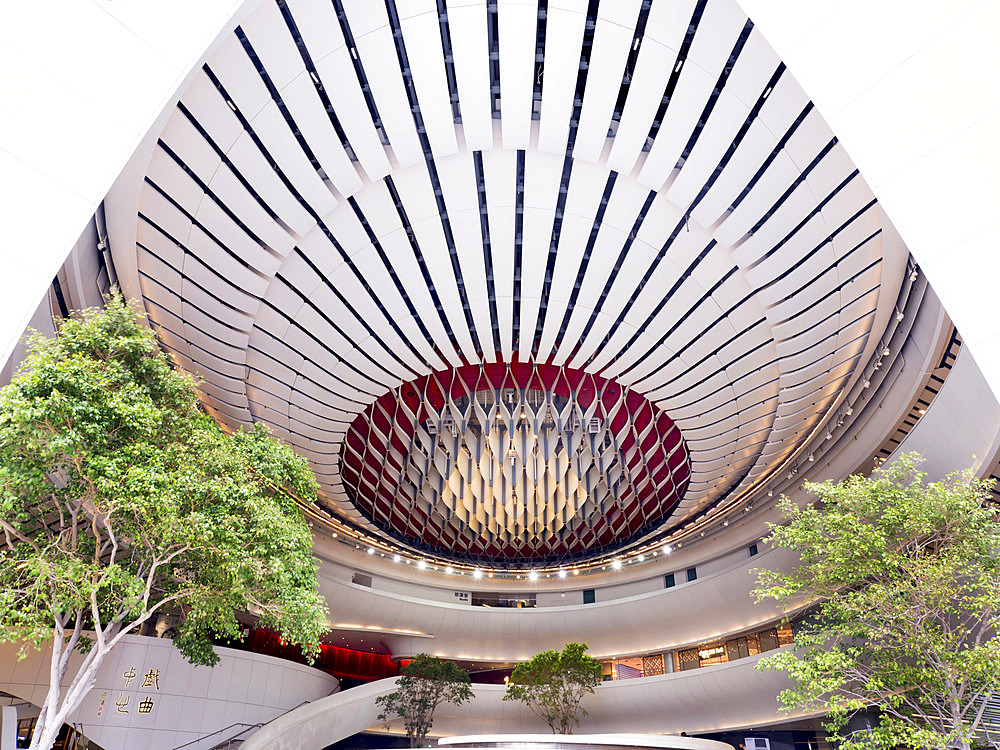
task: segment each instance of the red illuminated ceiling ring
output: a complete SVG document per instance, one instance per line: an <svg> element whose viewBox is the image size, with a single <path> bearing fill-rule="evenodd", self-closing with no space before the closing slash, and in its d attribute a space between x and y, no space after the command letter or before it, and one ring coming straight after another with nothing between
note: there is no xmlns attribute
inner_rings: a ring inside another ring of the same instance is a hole
<svg viewBox="0 0 1000 750"><path fill-rule="evenodd" d="M431 553L469 562L517 564L550 564L614 551L662 525L684 494L690 478L690 461L679 430L670 418L642 396L598 376L574 369L541 364L497 364L463 366L418 378L382 396L356 417L347 432L341 454L341 472L348 497L371 522L400 542Z"/></svg>

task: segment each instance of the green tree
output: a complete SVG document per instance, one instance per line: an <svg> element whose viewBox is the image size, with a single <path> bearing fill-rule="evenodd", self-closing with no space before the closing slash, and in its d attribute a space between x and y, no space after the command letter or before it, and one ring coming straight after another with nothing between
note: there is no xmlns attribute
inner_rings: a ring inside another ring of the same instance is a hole
<svg viewBox="0 0 1000 750"><path fill-rule="evenodd" d="M460 705L473 697L469 676L454 663L421 653L404 666L395 691L377 698L375 703L383 709L377 718L381 721L388 721L398 717L403 719L405 731L412 747L417 747L422 744L433 723L434 712L441 703L448 702Z"/></svg>
<svg viewBox="0 0 1000 750"><path fill-rule="evenodd" d="M261 427L228 435L199 408L192 379L172 369L139 315L115 293L104 310L91 309L61 323L54 339L35 336L17 378L0 393L0 638L35 647L52 642L50 686L39 717L31 748L50 748L62 724L90 690L109 652L153 615L166 610L182 615L174 643L192 663L209 665L218 661L210 638L240 639L236 610L250 610L313 656L326 625L326 607L317 590L317 564L311 552L311 535L292 494L306 501L313 499L318 485L305 462ZM74 648L85 654L67 689L61 687Z"/></svg>
<svg viewBox="0 0 1000 750"><path fill-rule="evenodd" d="M976 480L972 469L951 475L942 482L927 483L916 456L909 455L867 477L853 476L839 483L806 484L821 502L801 509L785 498L781 506L788 524L772 526L768 543L800 553L800 565L789 573L760 570L756 596L786 602L802 598L817 600L815 613L797 628L793 649L762 659L758 668L786 671L795 684L778 697L785 708L803 707L828 712L829 730L843 739L845 748L898 746L969 749L975 734L982 731L985 703L1000 688L1000 517L989 501L988 485ZM881 719L873 731L851 737L844 729L849 716L863 708L877 708Z"/></svg>
<svg viewBox="0 0 1000 750"><path fill-rule="evenodd" d="M602 680L602 670L599 662L586 654L587 644L568 643L561 653L554 650L547 650L535 655L532 659L515 667L509 680L503 700L524 702L530 710L549 725L553 733L570 734L588 712L580 705L585 695L593 693Z"/></svg>

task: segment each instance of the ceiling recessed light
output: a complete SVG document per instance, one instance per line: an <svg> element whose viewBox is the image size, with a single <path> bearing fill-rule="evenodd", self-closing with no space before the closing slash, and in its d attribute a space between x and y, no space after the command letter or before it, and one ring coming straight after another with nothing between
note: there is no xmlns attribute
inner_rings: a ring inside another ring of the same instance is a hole
<svg viewBox="0 0 1000 750"><path fill-rule="evenodd" d="M558 577L562 579L567 577L567 573L566 571L562 569L558 571Z"/></svg>
<svg viewBox="0 0 1000 750"><path fill-rule="evenodd" d="M375 550L373 547L368 547L367 552L370 555L374 554Z"/></svg>
<svg viewBox="0 0 1000 750"><path fill-rule="evenodd" d="M539 576L537 572L533 570L529 572L528 576L529 580L533 581L537 581Z"/></svg>
<svg viewBox="0 0 1000 750"><path fill-rule="evenodd" d="M401 555L398 554L394 555L393 560L396 563L398 563L402 560Z"/></svg>
<svg viewBox="0 0 1000 750"><path fill-rule="evenodd" d="M426 561L424 560L419 560L417 564L419 569L424 570L426 569L427 565Z"/></svg>
<svg viewBox="0 0 1000 750"><path fill-rule="evenodd" d="M615 570L621 570L622 566L622 564L621 560L616 558L612 562L612 568Z"/></svg>
<svg viewBox="0 0 1000 750"><path fill-rule="evenodd" d="M452 574L454 571L451 565L445 567L445 573L448 574Z"/></svg>

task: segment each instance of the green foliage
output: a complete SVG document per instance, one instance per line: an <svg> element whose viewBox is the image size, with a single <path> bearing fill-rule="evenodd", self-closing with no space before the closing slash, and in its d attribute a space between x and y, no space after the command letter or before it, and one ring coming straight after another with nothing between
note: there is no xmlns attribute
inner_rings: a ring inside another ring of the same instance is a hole
<svg viewBox="0 0 1000 750"><path fill-rule="evenodd" d="M602 680L602 670L599 662L586 654L587 644L568 643L561 653L554 650L548 650L535 655L530 661L520 664L513 670L503 700L524 702L535 714L549 725L553 733L570 734L587 712L581 704L584 695L593 693Z"/></svg>
<svg viewBox="0 0 1000 750"><path fill-rule="evenodd" d="M319 595L309 529L290 492L307 501L315 497L317 484L305 461L259 426L250 431L227 434L199 408L192 379L173 370L135 310L115 294L105 310L88 310L61 323L56 338L33 337L29 354L15 380L0 392L0 636L37 646L52 638L55 659L63 659L64 648L89 646L85 631L93 631L93 653L98 660L125 634L165 607L183 614L175 644L193 664L216 663L210 637L240 638L235 611L248 609L315 656L325 624L325 605Z"/></svg>
<svg viewBox="0 0 1000 750"><path fill-rule="evenodd" d="M943 482L927 483L915 455L908 455L869 478L853 476L842 482L805 485L822 502L801 509L784 497L781 506L788 525L772 526L768 543L800 553L800 565L790 573L760 570L755 596L785 603L809 598L819 601L815 614L796 629L794 649L762 659L758 668L786 671L796 684L778 697L786 709L801 707L828 711L831 732L841 732L853 712L876 705L882 717L878 727L864 736L843 737L844 747L970 747L973 735L982 729L983 707L1000 686L1000 516L989 502L988 485L976 480L971 469L951 475Z"/></svg>
<svg viewBox="0 0 1000 750"><path fill-rule="evenodd" d="M383 709L378 717L379 721L387 721L400 716L403 720L406 733L412 747L417 747L423 742L433 723L433 714L440 703L447 702L459 705L473 697L468 674L461 670L454 662L446 661L421 653L402 668L402 676L398 679L396 691L376 698L376 704Z"/></svg>

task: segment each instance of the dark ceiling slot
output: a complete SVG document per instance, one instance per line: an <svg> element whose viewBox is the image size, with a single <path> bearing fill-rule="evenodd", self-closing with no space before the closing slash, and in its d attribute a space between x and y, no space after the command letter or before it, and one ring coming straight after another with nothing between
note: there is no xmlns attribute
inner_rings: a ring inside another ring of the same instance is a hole
<svg viewBox="0 0 1000 750"><path fill-rule="evenodd" d="M225 202L220 199L174 151L162 141L158 141L157 146L171 157L175 162L220 209L220 210L256 244L271 253L276 254L274 250L239 218L228 206ZM189 216L192 216L186 211L164 191L157 187L158 191L177 208ZM244 261L239 261L259 275L264 276L260 271L254 268ZM222 246L220 242L213 236L213 240ZM238 256L234 253L229 253L235 258ZM145 182L152 184L148 177Z"/></svg>
<svg viewBox="0 0 1000 750"><path fill-rule="evenodd" d="M389 147L390 143L372 94L370 85L361 62L356 43L352 32L341 0L331 0L339 24L348 49L353 68L364 97L368 110L381 142L385 146Z"/></svg>
<svg viewBox="0 0 1000 750"><path fill-rule="evenodd" d="M216 318L193 300L189 306L220 327L245 335L245 331L240 330ZM232 347L232 345L198 325L189 321L182 321L207 337L226 347ZM169 293L176 299L180 300L182 298L161 281L157 279L145 270L141 270L142 275L164 291ZM146 299L145 302L160 309L165 313L177 319L182 320L179 316L152 299ZM140 249L169 266L165 261L153 251L140 243L136 243ZM231 362L242 366L241 362L231 361ZM225 301L219 300L221 304L225 305ZM216 356L221 360L226 358ZM204 287L199 287L204 291Z"/></svg>
<svg viewBox="0 0 1000 750"><path fill-rule="evenodd" d="M722 349L732 344L745 335L765 324L765 319L761 318L730 337L690 366L683 372L648 389L661 388L671 384L697 370L700 366L714 357L718 356ZM769 334L766 339L749 349L745 349L741 354L717 369L713 369L711 373L684 389L673 394L678 395L700 385L737 362L750 356L773 342ZM675 360L677 355L674 355L650 372L642 377L640 382L648 382Z"/></svg>
<svg viewBox="0 0 1000 750"><path fill-rule="evenodd" d="M733 201L729 207L730 212L736 209L756 185L775 159L783 150L806 117L812 111L814 104L810 101L804 107L785 133L765 159L744 188Z"/></svg>
<svg viewBox="0 0 1000 750"><path fill-rule="evenodd" d="M612 125L609 129L609 137L613 137L616 130L615 125L620 121L625 105L641 48L652 0L642 0L635 30L622 76L622 80L612 115Z"/></svg>
<svg viewBox="0 0 1000 750"><path fill-rule="evenodd" d="M651 378L665 367L672 361L683 354L697 339L693 339L684 346L675 352L673 356L653 371L644 376L644 380ZM692 371L710 357L718 353L723 348L733 341L731 339L716 349L716 351L709 354L701 360L690 367L686 372L681 374L670 380L655 387L662 387L674 382L681 377ZM819 274L816 275L817 278L833 268L835 268L845 259L872 240L879 233L877 232L868 237L843 256L843 257L834 262L829 268ZM734 306L725 312L710 325L705 330L707 331L724 320L738 308L742 304L750 297L746 297ZM643 357L628 368L625 372L631 370L647 357L653 351L665 342L669 332L658 342L658 343L649 349ZM749 352L724 365L722 369L726 369L760 347L759 346ZM714 372L693 385L697 385L707 380L715 375L719 371L714 371ZM805 262L805 259L798 262L795 266L786 273L789 273L804 262ZM788 356L795 356L801 353L800 351ZM803 331L796 334L796 336L800 335L806 331ZM864 294L868 293L872 290L867 290ZM880 261L876 261L873 265L878 263ZM809 281L811 284L815 279ZM650 321L653 317L655 316L650 316ZM849 219L847 223L851 223ZM858 274L859 276L863 271ZM758 322L764 322L762 320ZM768 364L774 364L772 362Z"/></svg>
<svg viewBox="0 0 1000 750"><path fill-rule="evenodd" d="M388 312L379 296L375 292L360 271L354 261L329 229L324 222L320 221L318 225L343 262L348 266L361 286L365 289L373 303L379 308L388 324L397 334L402 342L419 361L423 357ZM300 254L311 267L327 288L333 292L347 304L346 301L330 282L326 275L320 272L304 252ZM404 367L409 367L393 353L389 348L391 356ZM363 317L358 315L359 321L363 321ZM349 304L348 309L354 309ZM383 256L383 262L387 261ZM362 323L367 326L367 322Z"/></svg>
<svg viewBox="0 0 1000 750"><path fill-rule="evenodd" d="M267 300L262 298L261 304L268 308L281 317L330 354L338 359L342 359L335 352L312 332L299 324L293 319ZM377 394L367 393L361 388L346 381L331 372L326 372L331 378L341 383L348 388L348 391L357 391L373 397ZM345 400L361 404L366 402L360 402L348 396L338 393L337 395ZM369 380L368 376L364 376Z"/></svg>
<svg viewBox="0 0 1000 750"><path fill-rule="evenodd" d="M454 64L454 57L451 38L449 19L446 0L436 0L437 6L438 18L444 56L445 69L449 92L449 96L452 109L453 121L457 124L461 124L462 120L459 96Z"/></svg>
<svg viewBox="0 0 1000 750"><path fill-rule="evenodd" d="M770 287L787 277L817 253L821 248L877 204L877 200L873 199L845 221L824 240L807 253L795 263L756 290L759 292ZM880 228L867 237L859 244L865 244L883 231Z"/></svg>
<svg viewBox="0 0 1000 750"><path fill-rule="evenodd" d="M880 260L875 260L847 279L840 282L813 302L788 317L777 321L778 325L790 322L821 304L832 296L840 293L863 274L881 262ZM794 294L786 296L781 302L788 301L811 284L816 282L827 273L838 267L839 263L851 256L861 245L854 248L843 256L837 262L822 272L818 274ZM850 301L852 302L871 292L870 288Z"/></svg>
<svg viewBox="0 0 1000 750"><path fill-rule="evenodd" d="M545 45L547 26L548 0L539 0L538 4L535 39L534 62L534 77L532 97L532 120L539 120L540 116L543 88Z"/></svg>
<svg viewBox="0 0 1000 750"><path fill-rule="evenodd" d="M747 20L722 71L719 76L695 127L681 153L677 167L679 167L687 160L715 107L723 90L728 82L731 73L753 29L753 21Z"/></svg>
<svg viewBox="0 0 1000 750"><path fill-rule="evenodd" d="M525 151L519 149L516 153L516 169L514 231L513 305L512 328L512 351L519 351L520 345L520 317L523 223L525 171Z"/></svg>
<svg viewBox="0 0 1000 750"><path fill-rule="evenodd" d="M581 261L579 270L553 348L557 349L561 344L573 312L596 241L618 174L612 171L609 175Z"/></svg>
<svg viewBox="0 0 1000 750"><path fill-rule="evenodd" d="M336 355L332 349L326 348L340 361L360 377L385 388L391 387L391 383L397 378L396 374L389 371L360 346L357 350L361 356L374 366L377 370L388 376L390 382L383 382L356 367L348 360L344 354ZM323 310L317 305L293 283L288 281L280 272L275 274L275 278L283 283L291 292L297 296L320 317L340 336L347 342L351 342L351 336L345 331ZM358 390L364 390L357 386L353 386ZM368 395L379 395L376 393L369 393Z"/></svg>
<svg viewBox="0 0 1000 750"><path fill-rule="evenodd" d="M501 101L499 43L498 10L498 0L487 0L487 26L490 84L491 118L499 120L501 116Z"/></svg>
<svg viewBox="0 0 1000 750"><path fill-rule="evenodd" d="M204 225L185 209L171 196L149 177L145 177L144 182L152 188L177 210L208 236L212 239L213 242L235 261L262 278L267 276L261 272L244 259L241 254L230 249ZM218 204L221 202L209 191L207 186L197 178L171 150L163 142L157 143L198 185L212 200ZM246 234L249 239L262 248L266 248L266 244L253 233L234 215L223 207L222 207L227 216Z"/></svg>
<svg viewBox="0 0 1000 750"><path fill-rule="evenodd" d="M837 139L833 138L824 147L814 159L800 172L789 186L778 198L761 218L751 226L747 233L751 235L755 234L785 202L793 193L797 187L803 183L809 175L837 143ZM851 179L859 173L856 169L838 186L837 192Z"/></svg>
<svg viewBox="0 0 1000 750"><path fill-rule="evenodd" d="M653 262L624 309L629 309L664 256L667 248L683 228L687 228L691 213L709 191L721 175L757 117L767 98L785 70L783 62L777 68L745 119L743 124L717 166L674 229L667 243ZM617 320L612 326L591 358L591 362L608 342L618 329L621 321Z"/></svg>
<svg viewBox="0 0 1000 750"><path fill-rule="evenodd" d="M287 230L287 226L277 213L257 192L223 150L219 147L211 136L202 126L182 102L178 102L177 107L199 133L208 145L214 150L216 154L260 207L266 212L271 219ZM304 200L287 181L283 181L290 192L306 210L312 213ZM272 163L266 151L261 151L279 177L284 177L277 165ZM249 128L248 123L244 128Z"/></svg>
<svg viewBox="0 0 1000 750"><path fill-rule="evenodd" d="M612 361L618 360L631 348L662 309L684 282L717 244L713 238L661 299L647 319L613 357ZM623 309L630 309L664 257L684 224L683 217L666 241L628 301ZM597 351L600 352L610 339L614 332L614 326L605 337ZM649 356L649 352L631 366L630 369Z"/></svg>
<svg viewBox="0 0 1000 750"><path fill-rule="evenodd" d="M564 160L554 214L553 225L544 275L535 333L532 345L532 354L538 353L547 313L549 298L557 255L558 246L560 239L573 163L572 155L566 154Z"/></svg>
<svg viewBox="0 0 1000 750"><path fill-rule="evenodd" d="M579 338L579 342L573 351L574 355L590 332L600 313L619 272L626 260L628 254L645 218L649 211L656 196L656 191L650 191L623 245L591 316ZM629 309L623 307L613 325L614 328L621 324Z"/></svg>
<svg viewBox="0 0 1000 750"><path fill-rule="evenodd" d="M51 287L56 299L57 304L61 317L65 318L69 317L69 309L66 302L58 276L55 276L51 284Z"/></svg>
<svg viewBox="0 0 1000 750"><path fill-rule="evenodd" d="M476 356L481 357L482 353L466 289L444 196L419 103L396 6L394 0L385 0L387 10L398 60L403 76L405 89L434 195L466 323L473 343ZM409 242L430 290L442 322L457 353L461 356L462 350L440 301L424 260L423 255L391 178L387 176L385 181L395 202L397 211L402 222Z"/></svg>
<svg viewBox="0 0 1000 750"><path fill-rule="evenodd" d="M642 151L649 151L656 137L661 126L681 73L706 5L708 0L698 0L691 19L663 93L660 104L656 112Z"/></svg>
<svg viewBox="0 0 1000 750"><path fill-rule="evenodd" d="M368 221L354 197L349 197L348 202L386 269L403 301L407 307L409 313L414 320L428 344L438 357L442 357L441 353L436 343L418 314L409 295L403 286L393 265L390 261Z"/></svg>
<svg viewBox="0 0 1000 750"><path fill-rule="evenodd" d="M234 348L231 344L220 339L203 328L181 318L171 311L153 300L147 299L146 302L150 308L156 308L159 315L169 316L183 326L185 325L197 331L206 337L227 348ZM217 351L209 352L199 345L187 340L188 345L199 349L211 357L236 366L243 367L243 363L236 360L231 360L223 356ZM150 317L150 323L167 330L179 338L185 338L184 334L161 321L157 321ZM162 288L163 284L145 273L140 271L143 277ZM192 306L208 318L212 318L209 314L204 312L200 307L192 304ZM151 254L150 250L137 242L137 247Z"/></svg>
<svg viewBox="0 0 1000 750"><path fill-rule="evenodd" d="M634 368L643 362L658 348L663 345L676 330L704 303L709 300L722 285L736 273L736 267L732 267L695 303L688 306L688 310L679 318L672 325L646 353L627 368L626 372ZM734 304L711 324L705 327L703 333L707 333L715 325L724 320L748 301L754 298L754 294L750 293ZM659 304L656 309L647 320L647 325L653 320L662 308ZM696 339L691 341L680 350L674 353L674 358L681 355ZM675 290L672 290L670 295L664 299L664 303L669 300Z"/></svg>
<svg viewBox="0 0 1000 750"><path fill-rule="evenodd" d="M493 337L494 351L498 352L502 350L499 328L495 289L494 272L488 210L482 152L473 150L473 162L477 185L477 195L479 211L481 234L484 258L483 258Z"/></svg>
<svg viewBox="0 0 1000 750"><path fill-rule="evenodd" d="M597 19L599 0L589 0L583 35L572 109L569 122L569 131L566 150L567 156L571 156L575 145L582 109L589 70Z"/></svg>
<svg viewBox="0 0 1000 750"><path fill-rule="evenodd" d="M296 247L292 250L306 263L317 277L338 300L347 308L366 331L382 348L386 354L400 365L404 371L402 375L395 373L390 373L393 378L407 379L415 376L412 370L377 333L363 315L359 313L341 292L333 285L329 283L329 279L319 270L308 256L300 248ZM375 301L381 311L388 321L391 317L380 301ZM406 341L401 330L393 323L394 331L398 334L401 340Z"/></svg>
<svg viewBox="0 0 1000 750"><path fill-rule="evenodd" d="M319 75L306 45L302 37L286 0L275 0L302 59L304 65L309 74L315 90L322 103L334 130L344 150L352 162L358 162L357 157L342 126L329 97L320 81ZM317 161L312 163L317 170L322 169Z"/></svg>
<svg viewBox="0 0 1000 750"><path fill-rule="evenodd" d="M319 162L317 158L300 130L278 91L241 27L237 26L234 32L244 49L290 130L303 152L315 169L319 169ZM255 143L268 158L273 165L277 167L276 160L269 156L261 141L253 133L248 121L240 114L240 118L248 132L254 137ZM277 169L278 175L283 177L283 172ZM219 83L217 87L224 91ZM208 65L203 67L208 71ZM348 151L348 156L354 152ZM298 194L293 188L293 194ZM292 190L290 183L286 182ZM227 95L227 101L231 101ZM310 213L316 214L310 209Z"/></svg>
<svg viewBox="0 0 1000 750"><path fill-rule="evenodd" d="M325 350L332 356L341 361L360 376L367 380L373 380L370 376L358 370L352 365L331 349L320 339L313 333L302 326L270 303L266 299L255 297L244 292L247 296L257 300L263 305L269 307L276 313L287 320L289 324L295 327ZM195 280L184 273L182 269L177 268L167 260L148 248L143 247L144 250L178 273L184 280L203 291L207 295L213 298L225 306L238 312L242 312L235 308L219 298L217 294L201 285ZM362 389L341 379L332 373L328 373L331 377L346 386L350 389L359 391L367 395L374 396L375 394L371 393L367 393ZM166 237L171 240L189 256L189 252L181 244L174 240L164 231L158 227L155 227ZM205 311L198 308L200 312L216 321L222 325L227 325L216 317ZM294 292L298 294L300 298L304 298L304 296L281 279ZM180 296L175 292L170 292L176 297L180 300ZM218 278L222 278L218 273L213 271ZM377 363L373 359L373 363L380 367ZM363 402L355 401L355 403L363 404ZM229 282L231 286L236 286Z"/></svg>
<svg viewBox="0 0 1000 750"><path fill-rule="evenodd" d="M385 176L384 183L392 200L398 216L419 268L423 279L445 331L456 353L461 357L461 346L445 312L422 252L420 248L400 197L391 176ZM366 232L373 243L377 241L374 234L363 215L359 215ZM475 336L474 328L470 328L470 332ZM452 261L457 263L457 258ZM465 310L467 316L469 311Z"/></svg>
<svg viewBox="0 0 1000 750"><path fill-rule="evenodd" d="M688 216L695 209L720 177L759 114L768 97L774 89L786 69L784 63L780 63L768 81L748 115L718 164L688 208Z"/></svg>

